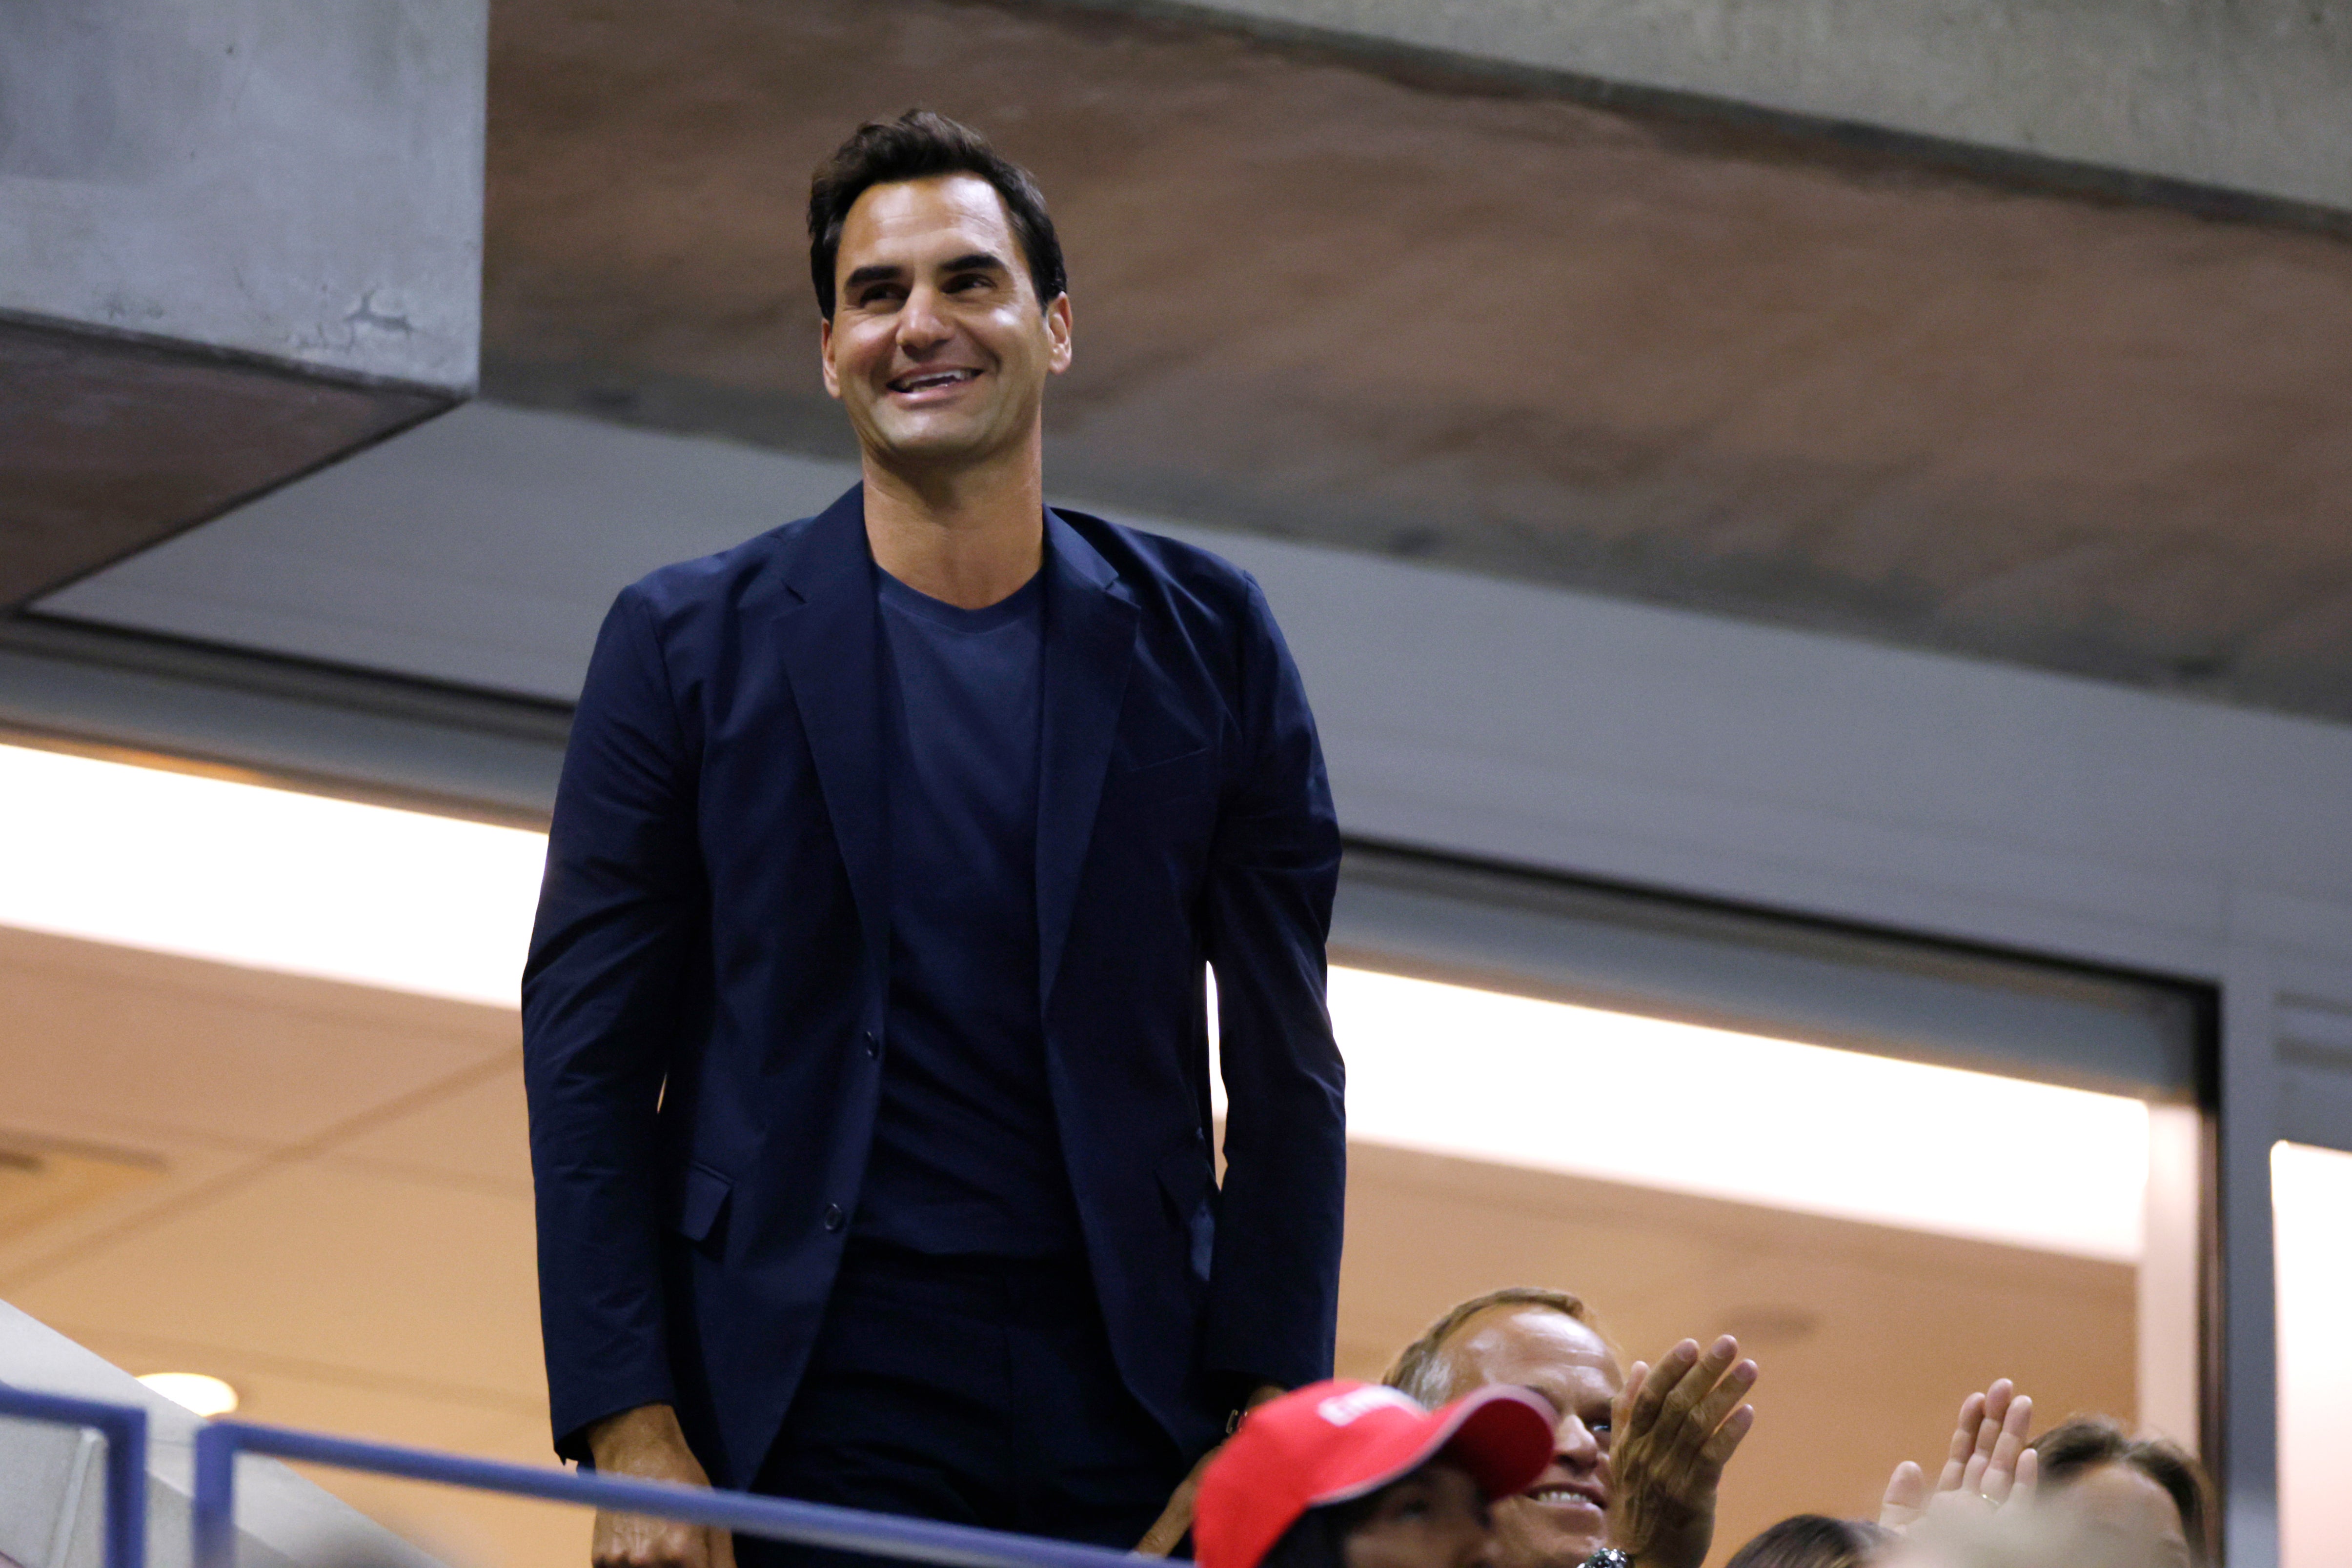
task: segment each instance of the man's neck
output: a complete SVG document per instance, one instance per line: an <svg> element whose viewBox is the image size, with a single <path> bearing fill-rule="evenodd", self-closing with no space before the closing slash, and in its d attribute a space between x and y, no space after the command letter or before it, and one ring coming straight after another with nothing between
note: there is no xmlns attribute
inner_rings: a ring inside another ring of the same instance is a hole
<svg viewBox="0 0 2352 1568"><path fill-rule="evenodd" d="M865 524L874 559L890 576L923 594L962 608L976 609L1001 601L1024 585L1041 568L1044 548L1042 479L1037 450L1033 446L973 466L908 471L880 463L869 453L863 461Z"/></svg>

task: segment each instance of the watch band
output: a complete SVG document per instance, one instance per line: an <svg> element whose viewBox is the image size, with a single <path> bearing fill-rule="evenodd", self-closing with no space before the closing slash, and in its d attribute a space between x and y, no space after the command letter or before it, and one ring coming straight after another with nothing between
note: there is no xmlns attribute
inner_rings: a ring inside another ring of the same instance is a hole
<svg viewBox="0 0 2352 1568"><path fill-rule="evenodd" d="M1633 1568L1633 1561L1628 1553L1619 1548L1604 1546L1592 1552L1585 1561L1582 1568Z"/></svg>

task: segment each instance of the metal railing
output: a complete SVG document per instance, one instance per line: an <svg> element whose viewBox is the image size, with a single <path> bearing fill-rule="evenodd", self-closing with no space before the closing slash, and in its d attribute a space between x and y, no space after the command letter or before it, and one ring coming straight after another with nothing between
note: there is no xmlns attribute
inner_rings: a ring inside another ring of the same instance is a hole
<svg viewBox="0 0 2352 1568"><path fill-rule="evenodd" d="M237 1535L235 1518L236 1458L246 1453L444 1485L663 1517L785 1542L955 1568L1129 1568L1156 1560L1064 1542L743 1493L521 1465L236 1421L218 1420L199 1427L195 1437L191 1523L194 1568L235 1568ZM96 1430L106 1439L105 1568L145 1568L148 1416L143 1407L0 1386L0 1416Z"/></svg>
<svg viewBox="0 0 2352 1568"><path fill-rule="evenodd" d="M196 1436L193 1520L194 1568L234 1568L236 1535L234 1514L236 1459L246 1453L463 1488L656 1516L786 1542L956 1568L1133 1568L1146 1558L1063 1542L742 1493L502 1462L220 1419L202 1427ZM109 1568L137 1568L128 1564L110 1560Z"/></svg>
<svg viewBox="0 0 2352 1568"><path fill-rule="evenodd" d="M105 1568L145 1568L148 1416L143 1407L64 1396L0 1385L0 1416L99 1431L106 1442Z"/></svg>

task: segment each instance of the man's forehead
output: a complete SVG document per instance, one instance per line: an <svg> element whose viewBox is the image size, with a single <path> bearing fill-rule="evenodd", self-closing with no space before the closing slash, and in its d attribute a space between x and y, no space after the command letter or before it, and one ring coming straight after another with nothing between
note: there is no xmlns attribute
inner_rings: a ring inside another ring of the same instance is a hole
<svg viewBox="0 0 2352 1568"><path fill-rule="evenodd" d="M876 252L919 254L933 247L950 247L961 254L975 247L1002 254L1009 264L1015 242L1003 200L992 184L976 175L959 172L917 180L880 183L861 193L844 219L840 251L842 263L849 266L853 251L869 256Z"/></svg>
<svg viewBox="0 0 2352 1568"><path fill-rule="evenodd" d="M1599 1373L1613 1381L1618 1377L1615 1361L1604 1342L1590 1326L1553 1308L1522 1303L1503 1303L1478 1313L1461 1325L1444 1348L1460 1379L1473 1378L1481 1382L1526 1382L1541 1369Z"/></svg>

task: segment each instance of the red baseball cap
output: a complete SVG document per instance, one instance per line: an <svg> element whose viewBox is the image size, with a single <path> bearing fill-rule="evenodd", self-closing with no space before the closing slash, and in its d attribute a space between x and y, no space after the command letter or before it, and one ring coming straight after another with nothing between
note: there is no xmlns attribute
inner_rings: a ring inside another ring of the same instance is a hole
<svg viewBox="0 0 2352 1568"><path fill-rule="evenodd" d="M1490 1500L1519 1492L1534 1480L1552 1460L1557 1415L1547 1402L1529 1390L1506 1385L1486 1386L1432 1413L1397 1389L1338 1379L1311 1385L1268 1402L1246 1416L1204 1472L1198 1492L1193 1533L1199 1568L1252 1568L1309 1510L1361 1497L1409 1474L1442 1453L1467 1470Z"/></svg>

